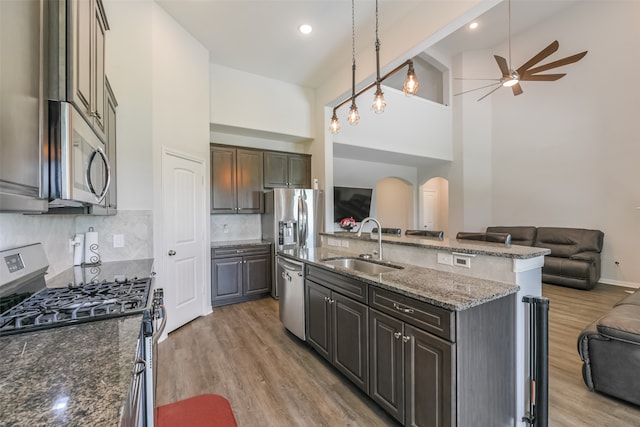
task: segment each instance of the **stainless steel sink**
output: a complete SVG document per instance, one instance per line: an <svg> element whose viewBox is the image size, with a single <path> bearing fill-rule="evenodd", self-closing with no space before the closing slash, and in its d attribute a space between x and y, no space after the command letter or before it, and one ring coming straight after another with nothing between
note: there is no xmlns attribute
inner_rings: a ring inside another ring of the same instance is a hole
<svg viewBox="0 0 640 427"><path fill-rule="evenodd" d="M355 258L343 257L345 258L337 258L325 259L322 261L326 264L353 270L367 274L372 275L403 269L403 267L390 264L383 264L370 260Z"/></svg>

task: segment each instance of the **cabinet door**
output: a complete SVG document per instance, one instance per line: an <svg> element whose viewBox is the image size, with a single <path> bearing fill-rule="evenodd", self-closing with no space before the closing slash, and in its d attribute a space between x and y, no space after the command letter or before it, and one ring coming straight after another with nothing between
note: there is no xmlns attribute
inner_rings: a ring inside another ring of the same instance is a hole
<svg viewBox="0 0 640 427"><path fill-rule="evenodd" d="M117 170L116 147L116 112L117 102L107 79L105 79L106 93L106 101L105 122L107 149L107 154L110 164L111 182L107 198L107 206L109 214L115 214L117 207Z"/></svg>
<svg viewBox="0 0 640 427"><path fill-rule="evenodd" d="M269 152L264 152L264 187L268 188L287 187L288 181L288 157L285 153Z"/></svg>
<svg viewBox="0 0 640 427"><path fill-rule="evenodd" d="M405 333L403 339L406 340L405 347L405 397L406 401L405 412L406 420L405 425L418 426L454 426L456 420L453 413L452 398L455 393L454 376L451 369L454 365L455 349L454 345L435 336L409 325L405 323Z"/></svg>
<svg viewBox="0 0 640 427"><path fill-rule="evenodd" d="M367 306L332 291L330 300L332 319L332 331L333 365L366 393L368 393L369 380L368 359L368 311Z"/></svg>
<svg viewBox="0 0 640 427"><path fill-rule="evenodd" d="M234 213L237 211L236 196L236 150L232 148L220 147L211 146L211 153L211 213Z"/></svg>
<svg viewBox="0 0 640 427"><path fill-rule="evenodd" d="M94 24L93 27L93 62L94 66L93 71L93 85L92 110L90 114L93 118L94 128L98 133L104 136L105 132L105 35L106 29L100 9L95 2L93 13Z"/></svg>
<svg viewBox="0 0 640 427"><path fill-rule="evenodd" d="M245 256L243 260L243 282L244 294L245 296L262 293L268 293L271 289L271 256L258 255L260 256Z"/></svg>
<svg viewBox="0 0 640 427"><path fill-rule="evenodd" d="M237 149L237 203L238 213L262 213L264 210L263 195L263 153L260 151Z"/></svg>
<svg viewBox="0 0 640 427"><path fill-rule="evenodd" d="M230 257L226 258L212 259L212 305L219 305L227 300L237 298L242 296L242 291L243 257Z"/></svg>
<svg viewBox="0 0 640 427"><path fill-rule="evenodd" d="M384 409L401 423L404 423L404 365L403 322L370 308L369 312L370 320L370 397L383 407Z"/></svg>
<svg viewBox="0 0 640 427"><path fill-rule="evenodd" d="M307 337L307 342L321 355L326 359L331 361L331 331L330 324L331 318L329 301L331 293L327 288L306 280L305 293L306 323Z"/></svg>
<svg viewBox="0 0 640 427"><path fill-rule="evenodd" d="M310 160L309 156L303 155L288 155L288 186L292 188L310 188L311 184L310 174Z"/></svg>
<svg viewBox="0 0 640 427"><path fill-rule="evenodd" d="M70 95L80 112L90 119L91 108L93 100L92 97L92 71L93 67L92 60L92 27L94 23L93 10L95 6L95 0L74 0L72 3L72 23L73 27L72 36L72 50L71 55L73 59L73 91Z"/></svg>

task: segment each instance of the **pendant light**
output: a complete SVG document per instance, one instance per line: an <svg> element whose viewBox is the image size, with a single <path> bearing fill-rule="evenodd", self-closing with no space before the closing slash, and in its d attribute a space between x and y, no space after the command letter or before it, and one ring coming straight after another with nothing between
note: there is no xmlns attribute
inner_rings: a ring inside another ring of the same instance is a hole
<svg viewBox="0 0 640 427"><path fill-rule="evenodd" d="M378 34L379 26L378 0L376 0L376 7L375 14L376 26L375 30L376 36L375 46L376 56L376 91L374 97L374 101L372 107L374 112L377 114L383 113L386 107L386 103L384 99L383 93L381 89L380 66L379 56L380 48L380 43Z"/></svg>
<svg viewBox="0 0 640 427"><path fill-rule="evenodd" d="M355 73L356 69L355 52L355 11L354 6L355 0L352 0L352 92L350 97L340 102L334 107L329 129L332 134L337 134L341 129L337 114L337 110L351 100L348 118L348 122L353 125L357 124L360 118L356 104L356 98L363 93L371 89L375 86L376 88L374 100L372 107L373 111L378 114L384 112L386 105L381 87L381 83L386 79L399 71L406 66L408 66L407 76L403 85L403 91L407 96L416 95L418 88L418 83L413 65L413 61L410 58L398 66L382 77L380 75L380 67L379 52L380 50L378 0L376 0L376 39L375 43L376 57L376 80L361 89L357 93L355 90Z"/></svg>

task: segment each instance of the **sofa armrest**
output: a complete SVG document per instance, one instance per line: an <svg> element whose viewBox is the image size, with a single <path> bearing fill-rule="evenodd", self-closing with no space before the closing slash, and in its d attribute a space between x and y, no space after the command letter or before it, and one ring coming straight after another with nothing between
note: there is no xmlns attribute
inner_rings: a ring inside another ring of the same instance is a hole
<svg viewBox="0 0 640 427"><path fill-rule="evenodd" d="M582 252L571 255L569 259L574 260L588 261L592 263L597 263L600 259L600 254L596 252Z"/></svg>
<svg viewBox="0 0 640 427"><path fill-rule="evenodd" d="M631 344L640 345L640 307L633 305L621 305L615 307L596 322L596 329L600 334L609 338L626 342Z"/></svg>

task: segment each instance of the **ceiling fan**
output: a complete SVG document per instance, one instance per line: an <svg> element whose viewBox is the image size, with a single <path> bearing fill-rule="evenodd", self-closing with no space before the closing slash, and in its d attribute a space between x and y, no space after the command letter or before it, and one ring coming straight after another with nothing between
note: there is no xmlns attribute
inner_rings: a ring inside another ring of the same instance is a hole
<svg viewBox="0 0 640 427"><path fill-rule="evenodd" d="M462 92L454 95L461 95L470 92L495 86L497 86L477 100L480 101L499 89L501 87L511 87L514 96L522 94L523 90L520 84L521 81L554 81L559 79L566 75L566 73L551 74L537 74L551 69L577 62L585 56L588 51L586 51L573 55L543 65L535 66L558 50L560 43L556 40L550 44L518 68L514 70L511 66L511 2L509 1L508 5L509 9L509 63L505 58L498 55L493 55L503 76L498 79L475 79L478 80L494 80L495 83Z"/></svg>

